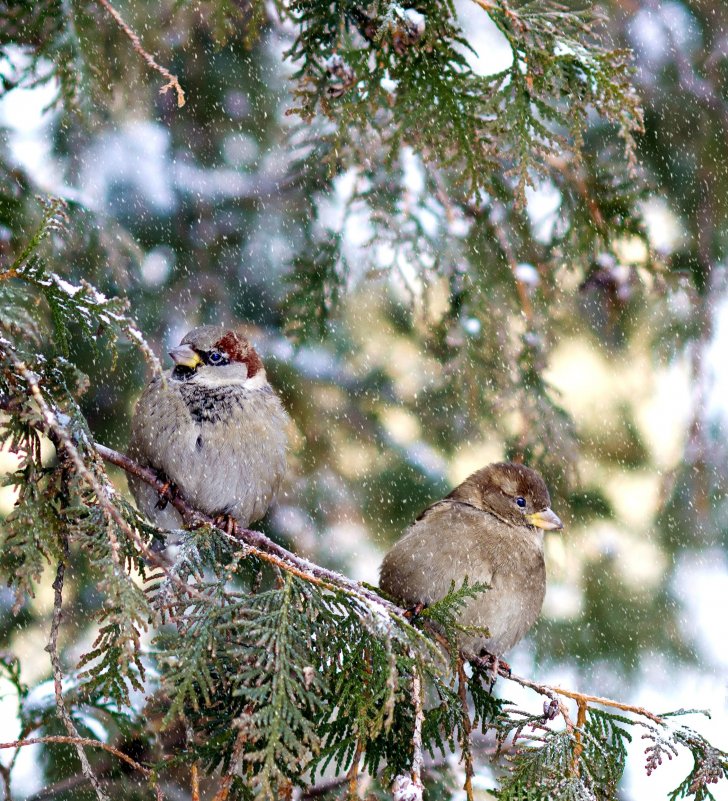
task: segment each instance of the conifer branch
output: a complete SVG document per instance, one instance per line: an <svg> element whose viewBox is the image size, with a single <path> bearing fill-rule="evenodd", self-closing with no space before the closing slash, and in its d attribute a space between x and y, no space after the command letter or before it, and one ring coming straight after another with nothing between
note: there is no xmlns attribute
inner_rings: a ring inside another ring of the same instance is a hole
<svg viewBox="0 0 728 801"><path fill-rule="evenodd" d="M152 777L152 771L135 760L127 754L117 748L101 741L76 735L48 735L44 736L20 739L9 742L0 742L0 750L12 748L18 749L27 746L41 744L69 744L80 748L87 747L99 748L113 755L138 771L147 778Z"/></svg>
<svg viewBox="0 0 728 801"><path fill-rule="evenodd" d="M6 347L6 351L15 368L25 381L33 398L38 406L45 425L45 432L58 450L66 454L78 475L83 479L93 491L102 510L107 518L118 526L133 542L149 563L162 570L173 583L185 592L204 601L208 599L170 572L164 559L147 547L138 534L123 517L116 506L109 498L106 490L86 465L65 427L60 423L55 412L46 401L40 389L37 378L22 360L18 358L12 348ZM117 550L114 546L113 531L108 531L112 542L112 558L118 559ZM0 341L0 345L9 344Z"/></svg>
<svg viewBox="0 0 728 801"><path fill-rule="evenodd" d="M247 546L259 558L314 584L344 591L380 608L390 614L406 622L406 610L380 596L373 591L341 574L315 564L289 551L271 540L261 532L243 528L235 524L229 532L214 518L199 511L189 504L179 492L171 492L169 486L162 481L154 470L140 465L128 456L96 442L93 447L103 459L138 477L157 490L161 498L172 504L188 524L205 524L216 528ZM591 695L538 683L526 678L512 674L507 678L558 703L560 713L569 729L574 730L576 726L560 696L574 700L580 705L593 703L632 713L664 726L664 720L647 709L604 697Z"/></svg>
<svg viewBox="0 0 728 801"><path fill-rule="evenodd" d="M58 636L62 614L63 587L65 568L65 561L68 550L68 541L64 539L62 556L58 563L56 575L53 585L54 595L53 613L49 641L46 650L50 655L53 677L56 707L58 715L74 744L84 774L93 788L99 801L108 801L108 797L104 791L89 762L83 746L79 741L81 739L75 725L68 712L63 698L62 673L57 645Z"/></svg>
<svg viewBox="0 0 728 801"><path fill-rule="evenodd" d="M171 491L152 469L140 465L127 456L96 442L94 447L99 456L141 479L157 490L161 498L169 503L180 513L185 523L191 527L208 525L218 529L239 543L243 543L259 558L310 583L345 592L358 598L369 606L375 605L384 612L394 615L404 620L404 610L361 584L337 572L318 565L289 551L271 540L261 532L242 528L236 522L228 531L214 518L201 512L188 503L180 493Z"/></svg>
<svg viewBox="0 0 728 801"><path fill-rule="evenodd" d="M422 728L424 720L423 697L423 687L419 671L414 669L412 679L412 690L413 706L415 711L414 728L412 739L413 747L413 753L411 771L412 781L421 799L424 792L424 788L422 779L424 764L422 733Z"/></svg>
<svg viewBox="0 0 728 801"><path fill-rule="evenodd" d="M593 703L631 713L646 718L659 725L664 726L665 722L663 718L642 707L628 704L604 697L589 695L566 689L537 683L525 678L511 674L508 678L512 681L529 688L559 703L559 710L567 723L572 729L576 727L558 696L562 696L576 701L578 705L587 705Z"/></svg>
<svg viewBox="0 0 728 801"><path fill-rule="evenodd" d="M461 656L457 662L458 685L458 694L460 701L462 714L461 739L461 745L462 759L464 763L465 779L463 787L466 793L467 801L473 801L472 777L474 773L471 745L470 741L472 728L467 699L467 680L464 668L464 662Z"/></svg>

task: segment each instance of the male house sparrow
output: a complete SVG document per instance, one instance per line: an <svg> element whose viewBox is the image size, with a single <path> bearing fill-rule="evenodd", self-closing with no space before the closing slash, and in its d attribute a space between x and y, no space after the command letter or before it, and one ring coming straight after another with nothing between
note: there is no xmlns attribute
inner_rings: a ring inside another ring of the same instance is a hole
<svg viewBox="0 0 728 801"><path fill-rule="evenodd" d="M289 419L278 397L268 382L260 357L245 336L218 326L207 325L192 329L170 353L175 367L151 381L137 403L133 418L129 455L141 464L156 469L177 487L192 506L207 514L232 516L243 528L261 518L278 492L286 469L287 427ZM134 476L129 476L129 485L139 508L148 518L162 528L180 528L182 518L170 505L160 509L159 496L153 488Z"/></svg>
<svg viewBox="0 0 728 801"><path fill-rule="evenodd" d="M452 581L458 589L467 575L470 583L484 582L491 588L466 601L458 620L463 625L487 628L489 635L465 633L460 636L460 651L466 659L478 661L487 656L495 657L495 673L498 669L498 658L520 641L539 616L545 592L545 568L543 550L543 529L562 529L562 522L551 509L549 492L541 476L532 469L513 463L495 463L476 471L446 497L427 508L386 555L381 567L380 588L407 606L428 605L441 599L451 590Z"/></svg>

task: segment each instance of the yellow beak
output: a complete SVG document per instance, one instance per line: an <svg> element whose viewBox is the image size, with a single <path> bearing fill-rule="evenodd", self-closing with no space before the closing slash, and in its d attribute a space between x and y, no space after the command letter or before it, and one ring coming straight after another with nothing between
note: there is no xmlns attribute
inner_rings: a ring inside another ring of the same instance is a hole
<svg viewBox="0 0 728 801"><path fill-rule="evenodd" d="M170 356L176 364L191 369L195 369L202 361L200 357L190 345L182 344L168 352Z"/></svg>
<svg viewBox="0 0 728 801"><path fill-rule="evenodd" d="M559 530L563 529L563 524L559 517L548 507L544 510L533 514L526 515L526 518L531 525L547 530Z"/></svg>

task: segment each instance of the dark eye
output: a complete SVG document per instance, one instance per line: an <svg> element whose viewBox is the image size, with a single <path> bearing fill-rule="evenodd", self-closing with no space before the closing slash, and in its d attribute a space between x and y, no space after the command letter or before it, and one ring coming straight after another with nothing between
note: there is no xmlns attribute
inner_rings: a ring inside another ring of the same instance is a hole
<svg viewBox="0 0 728 801"><path fill-rule="evenodd" d="M515 500L516 504L521 508L525 508L526 506L526 500L522 497L517 497Z"/></svg>
<svg viewBox="0 0 728 801"><path fill-rule="evenodd" d="M212 351L209 355L208 359L209 363L213 365L220 364L223 360L222 354L216 351Z"/></svg>

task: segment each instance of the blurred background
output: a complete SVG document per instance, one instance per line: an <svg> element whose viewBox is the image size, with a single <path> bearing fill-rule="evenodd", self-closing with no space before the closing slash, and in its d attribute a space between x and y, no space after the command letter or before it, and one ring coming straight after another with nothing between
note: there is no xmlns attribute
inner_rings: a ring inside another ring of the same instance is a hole
<svg viewBox="0 0 728 801"><path fill-rule="evenodd" d="M693 2L630 0L602 3L610 39L634 52L635 82L645 109L645 131L639 140L640 173L622 175L608 128L595 114L585 137L585 217L579 221L554 176L527 190L527 207L515 212L507 198L488 200L503 226L446 199L414 150L404 145L395 164L322 160L315 136L326 134L326 121L311 129L289 115L293 66L283 58L294 32L269 9L259 37L246 38L247 17L223 13L224 3L137 2L116 4L150 51L180 77L188 104L179 110L99 6L73 4L80 51L68 45L66 68L81 78L79 90L40 57L36 85L13 83L51 19L37 2L0 33L3 92L0 102L0 261L12 238L31 231L40 211L33 196L50 192L70 201L70 232L57 246L62 275L91 280L106 293L126 296L143 332L161 356L197 323L221 322L246 326L296 426L286 493L263 524L272 536L314 560L375 584L381 556L413 517L479 466L505 458L521 458L544 471L566 531L546 538L548 589L542 620L510 659L515 672L538 680L640 704L656 712L680 707L710 708L714 717L691 722L720 748L728 749L728 437L728 214L728 8L721 0ZM102 354L74 350L73 358L92 379L82 407L99 441L124 449L133 405L148 376L138 352L128 348L115 365ZM12 598L2 596L1 643L24 657L24 680L35 686L51 675L44 647L52 600L51 575L18 628L9 614ZM508 67L510 47L482 9L464 0L457 5L473 69L484 76ZM646 779L639 756L628 762L624 799L660 799L686 773L685 765L670 763ZM76 575L64 653L71 664L89 644L88 612L98 600ZM606 214L640 220L638 227L585 244L578 235ZM31 794L43 785L30 748L22 750L17 788ZM0 701L1 739L14 738L12 698ZM536 709L541 701L503 681L499 692ZM0 488L0 517L13 508L12 490ZM339 283L302 281L334 269ZM12 456L0 452L0 472L15 469ZM618 200L603 188L621 182Z"/></svg>

